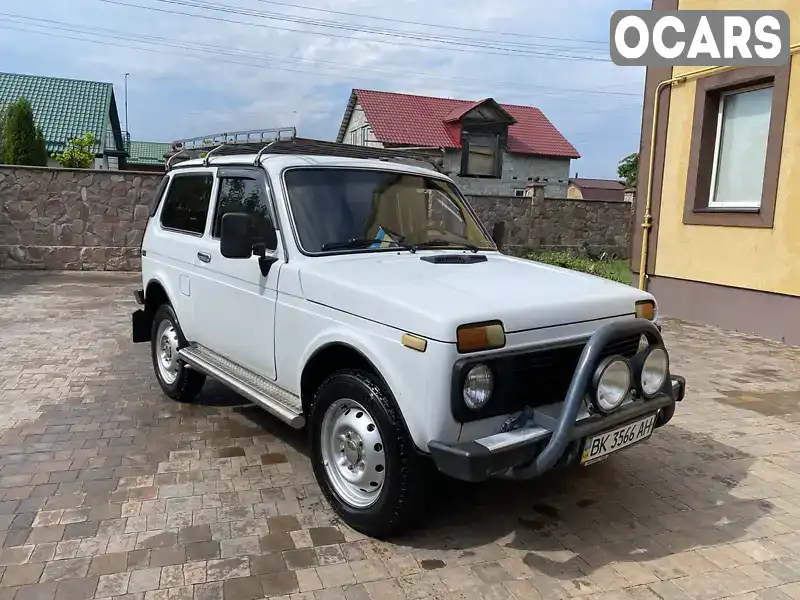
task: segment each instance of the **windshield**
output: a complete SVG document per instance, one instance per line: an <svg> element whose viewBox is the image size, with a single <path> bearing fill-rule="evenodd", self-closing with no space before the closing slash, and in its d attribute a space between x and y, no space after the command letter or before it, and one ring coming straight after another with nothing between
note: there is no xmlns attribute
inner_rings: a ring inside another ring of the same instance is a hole
<svg viewBox="0 0 800 600"><path fill-rule="evenodd" d="M284 174L288 196L301 246L308 252L348 249L381 248L429 244L436 247L495 249L493 243L467 209L451 183L420 175L386 171L340 168L303 168L289 170Z"/></svg>

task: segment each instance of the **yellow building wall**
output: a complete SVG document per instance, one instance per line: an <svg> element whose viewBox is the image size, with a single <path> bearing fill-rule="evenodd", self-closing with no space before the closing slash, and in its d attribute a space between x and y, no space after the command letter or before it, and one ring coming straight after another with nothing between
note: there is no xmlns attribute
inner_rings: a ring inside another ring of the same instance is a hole
<svg viewBox="0 0 800 600"><path fill-rule="evenodd" d="M682 224L695 94L695 82L689 82L673 87L670 100L669 122L660 212L655 274L659 275L771 292L800 296L800 162L800 53L792 57L789 95L773 229L692 225ZM679 9L779 9L788 12L793 26L800 23L800 0L680 0ZM800 42L800 26L790 29L793 44ZM699 68L674 68L674 75Z"/></svg>

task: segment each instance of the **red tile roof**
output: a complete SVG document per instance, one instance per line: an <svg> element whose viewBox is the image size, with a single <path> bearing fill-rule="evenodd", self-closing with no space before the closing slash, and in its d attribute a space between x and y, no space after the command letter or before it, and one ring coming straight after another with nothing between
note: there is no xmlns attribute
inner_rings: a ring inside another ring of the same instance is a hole
<svg viewBox="0 0 800 600"><path fill-rule="evenodd" d="M343 141L344 132L356 101L363 109L376 139L382 142L418 146L460 148L461 122L445 122L483 102L471 101L354 89L339 134L339 141ZM574 158L580 158L580 154L575 149L538 108L534 107L500 104L517 122L509 126L508 151L512 153Z"/></svg>

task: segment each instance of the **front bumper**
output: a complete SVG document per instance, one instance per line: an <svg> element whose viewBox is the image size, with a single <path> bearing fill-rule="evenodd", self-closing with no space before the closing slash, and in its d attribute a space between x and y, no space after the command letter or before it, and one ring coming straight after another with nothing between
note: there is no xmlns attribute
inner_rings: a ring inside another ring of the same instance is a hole
<svg viewBox="0 0 800 600"><path fill-rule="evenodd" d="M596 332L585 346L564 402L535 409L531 426L499 433L473 441L449 444L436 441L429 442L429 451L438 470L457 479L473 482L482 481L498 475L525 480L537 476L556 466L570 463L579 457L584 439L595 434L607 431L656 413L655 428L665 425L673 416L676 403L682 400L685 394L685 378L673 374L660 394L650 399L639 398L628 402L608 416L592 415L586 410L583 401L599 355L605 345L617 338L639 329L652 343L661 343L661 333L650 321L637 320L609 324Z"/></svg>

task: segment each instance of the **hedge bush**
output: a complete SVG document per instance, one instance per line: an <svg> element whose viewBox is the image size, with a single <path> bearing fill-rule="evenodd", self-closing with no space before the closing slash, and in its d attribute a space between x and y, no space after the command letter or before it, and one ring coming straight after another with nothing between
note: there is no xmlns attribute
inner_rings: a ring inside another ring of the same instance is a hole
<svg viewBox="0 0 800 600"><path fill-rule="evenodd" d="M47 166L47 156L44 139L41 128L36 125L30 103L23 97L5 107L4 113L4 150L3 163L12 165Z"/></svg>
<svg viewBox="0 0 800 600"><path fill-rule="evenodd" d="M621 283L630 284L630 277L627 267L627 261L596 260L586 256L581 256L566 252L531 252L524 255L527 259L602 277Z"/></svg>

